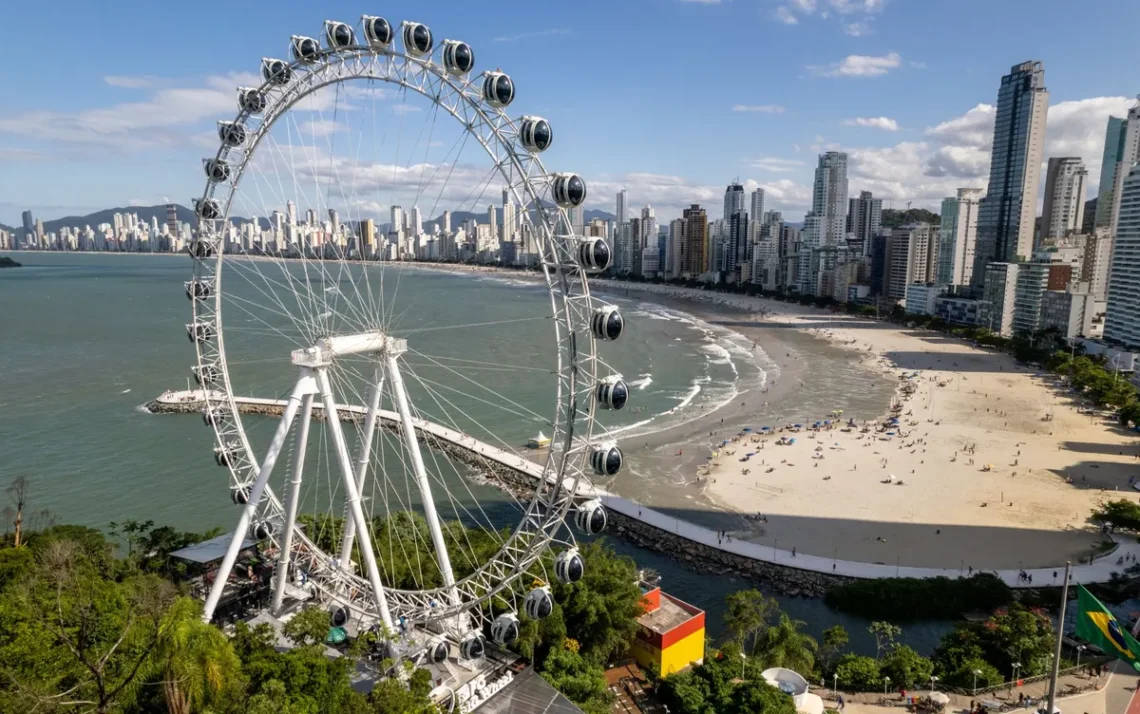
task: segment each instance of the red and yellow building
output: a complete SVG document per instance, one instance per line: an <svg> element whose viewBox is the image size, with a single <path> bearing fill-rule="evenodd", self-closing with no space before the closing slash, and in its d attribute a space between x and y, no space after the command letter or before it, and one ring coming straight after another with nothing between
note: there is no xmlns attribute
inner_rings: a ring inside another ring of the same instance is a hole
<svg viewBox="0 0 1140 714"><path fill-rule="evenodd" d="M640 629L632 649L633 656L641 666L653 668L663 676L679 671L693 664L702 664L705 647L705 612L662 592L658 586L642 582L644 612L639 619Z"/></svg>

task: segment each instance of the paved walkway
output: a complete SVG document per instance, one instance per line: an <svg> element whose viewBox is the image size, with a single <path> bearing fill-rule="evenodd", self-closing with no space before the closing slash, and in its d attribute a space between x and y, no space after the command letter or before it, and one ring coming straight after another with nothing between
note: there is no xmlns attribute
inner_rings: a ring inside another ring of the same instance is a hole
<svg viewBox="0 0 1140 714"><path fill-rule="evenodd" d="M746 541L718 539L716 531L673 517L588 484L582 484L578 492L585 498L599 498L608 509L707 547L751 559L806 571L861 579L946 577L957 578L969 575L958 568L924 568L841 560L785 550ZM434 422L413 417L413 424L419 430L467 449L488 459L527 474L536 480L544 478L544 466L515 452L496 447ZM1109 582L1113 573L1123 569L1115 562L1122 556L1133 555L1140 561L1140 544L1133 538L1118 539L1116 549L1090 563L1074 565L1072 572L1072 583ZM984 571L995 574L1013 589L1061 585L1064 567L1062 563L1054 567L1027 569L1023 572L1032 576L1032 584L1021 581L1019 569ZM236 397L236 405L285 407L286 400ZM157 401L186 404L189 391L164 393ZM399 423L398 413L381 409L378 416L384 421ZM364 406L339 405L337 409L363 415L367 412Z"/></svg>

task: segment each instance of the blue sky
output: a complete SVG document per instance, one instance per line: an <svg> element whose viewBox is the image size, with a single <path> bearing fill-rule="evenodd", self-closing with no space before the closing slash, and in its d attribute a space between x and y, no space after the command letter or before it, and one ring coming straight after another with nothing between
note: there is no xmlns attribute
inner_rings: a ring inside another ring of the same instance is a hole
<svg viewBox="0 0 1140 714"><path fill-rule="evenodd" d="M0 123L0 223L16 224L24 207L46 219L118 205L190 200L202 187L201 165L214 120L232 115L233 87L266 56L286 56L289 34L318 34L324 18L357 22L362 12L430 24L438 39L463 39L475 48L478 70L498 66L512 75L519 90L511 114L540 113L555 126L557 141L544 158L551 169L577 171L590 183L592 207L613 210L613 192L625 185L632 206L653 202L660 221L690 202L707 203L718 218L724 185L735 179L767 188L770 205L797 221L807 205L816 153L834 147L851 153L851 192L869 189L891 201L931 206L958 186L984 186L993 103L1000 77L1011 65L1029 59L1044 60L1051 103L1046 155L1082 155L1096 187L1106 116L1123 114L1140 88L1140 48L1132 36L1140 22L1140 4L1132 0L1097 0L1079 5L1051 0L584 0L572 2L232 2L152 3L122 0L116 3L54 2L11 3L5 8L7 64Z"/></svg>

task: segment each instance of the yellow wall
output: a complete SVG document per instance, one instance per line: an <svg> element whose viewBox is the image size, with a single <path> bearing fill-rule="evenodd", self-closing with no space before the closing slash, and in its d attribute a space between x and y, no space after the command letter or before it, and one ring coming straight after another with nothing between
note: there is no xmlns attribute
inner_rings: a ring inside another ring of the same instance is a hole
<svg viewBox="0 0 1140 714"><path fill-rule="evenodd" d="M700 663L703 659L705 644L705 630L702 628L685 637L665 649L661 654L660 674L664 676L683 669L694 663Z"/></svg>
<svg viewBox="0 0 1140 714"><path fill-rule="evenodd" d="M661 653L658 649L639 640L635 640L631 648L632 653L636 661L643 667L651 667L655 669L659 669L661 664Z"/></svg>

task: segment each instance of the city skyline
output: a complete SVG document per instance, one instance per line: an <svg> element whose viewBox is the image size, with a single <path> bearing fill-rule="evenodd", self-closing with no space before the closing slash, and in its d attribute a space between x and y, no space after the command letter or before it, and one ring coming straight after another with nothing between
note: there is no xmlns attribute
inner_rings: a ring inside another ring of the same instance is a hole
<svg viewBox="0 0 1140 714"><path fill-rule="evenodd" d="M851 195L867 189L897 209L908 202L933 210L959 187L985 185L994 99L992 76L1018 62L1040 58L1048 69L1051 96L1044 156L1079 156L1089 170L1090 196L1098 190L1107 115L1125 116L1133 90L1128 79L1102 68L1134 65L1139 52L1121 39L1139 10L1122 1L1086 8L1076 28L1037 3L1031 4L1045 31L1062 28L1070 41L1044 46L1034 37L1014 40L998 29L1026 12L1027 1L985 8L990 23L974 23L968 14L900 0L835 0L743 3L660 0L651 14L584 1L570 10L533 6L524 25L508 7L493 17L452 4L426 10L403 2L384 8L393 19L415 18L431 23L440 37L462 37L475 47L479 70L500 65L527 88L526 107L544 113L556 127L574 125L574 131L560 131L550 155L582 174L592 189L586 207L612 211L616 189L626 187L631 207L649 203L671 217L693 202L716 206L729 179L737 175L746 192L762 186L768 206L797 221L810 205L814 155L833 148L849 154ZM270 18L250 7L231 18L249 28L238 48L201 41L193 26L215 22L209 7L192 19L159 8L155 22L176 21L188 31L164 35L143 32L130 53L91 54L77 34L127 29L135 22L130 5L108 8L80 22L53 26L55 12L82 7L67 3L49 8L25 6L14 9L16 25L51 26L60 37L54 59L15 78L7 111L0 116L0 157L14 170L4 173L0 223L19 227L20 211L30 209L46 219L129 204L186 203L202 187L197 159L206 154L203 138L216 120L232 115L234 87L256 69L247 60L251 46L264 56L284 55L289 33L316 32L325 17L355 20L363 9L339 2L319 10L288 4ZM540 70L527 60L536 52L576 52L575 71L587 75L619 63L660 97L700 73L705 111L699 124L682 114L658 110L647 124L632 105L605 112L582 111L581 100L611 99L614 89L576 99L526 79ZM653 38L678 26L719 29L731 53L716 60L651 51ZM741 62L763 59L765 81L752 88L711 74L712 62ZM931 24L978 39L958 49L946 44L934 55L913 30ZM65 92L43 75L66 67ZM18 54L39 41L29 36L13 39ZM138 73L139 56L147 57L146 75ZM635 20L644 32L623 32ZM736 33L756 43L731 42Z"/></svg>

